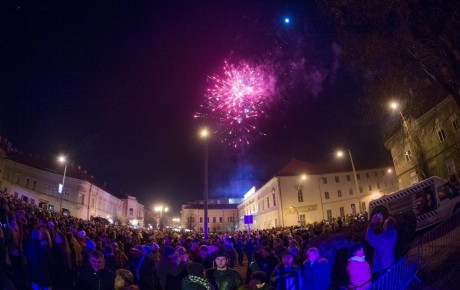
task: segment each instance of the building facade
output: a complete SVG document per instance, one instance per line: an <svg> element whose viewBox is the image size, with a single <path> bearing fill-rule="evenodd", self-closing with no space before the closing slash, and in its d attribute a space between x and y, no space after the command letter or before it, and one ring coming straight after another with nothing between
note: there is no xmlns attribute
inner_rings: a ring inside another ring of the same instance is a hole
<svg viewBox="0 0 460 290"><path fill-rule="evenodd" d="M4 160L2 175L2 189L9 194L26 202L54 212L60 212L86 220L96 217L101 217L108 220L127 223L131 220L137 220L137 225L143 225L143 206L136 201L134 197L128 198L121 198L113 194L103 185L96 181L94 177L90 175L79 166L67 165L64 186L60 194L59 188L63 181L64 167L60 168L55 164L37 156L18 154ZM129 215L131 207L133 215Z"/></svg>
<svg viewBox="0 0 460 290"><path fill-rule="evenodd" d="M222 232L234 230L238 228L238 211L237 207L242 198L223 198L219 199L208 199L208 226L209 232ZM183 204L181 208L181 226L183 229L194 230L201 232L204 230L204 201L197 201L186 204Z"/></svg>
<svg viewBox="0 0 460 290"><path fill-rule="evenodd" d="M253 223L250 228L265 229L274 227L303 225L311 223L366 211L370 201L397 190L397 186L394 171L386 167L381 167L362 170L355 170L358 182L358 189L354 177L354 172L335 166L308 163L296 160L292 160L261 188L248 193L238 207L240 228L245 228L243 215L253 215Z"/></svg>
<svg viewBox="0 0 460 290"><path fill-rule="evenodd" d="M398 182L401 189L409 186L431 176L438 176L447 179L460 169L460 110L458 104L453 98L449 96L427 111L422 115L416 119L406 117L402 115L402 125L398 131L391 135L386 142L385 146L390 152L392 156Z"/></svg>

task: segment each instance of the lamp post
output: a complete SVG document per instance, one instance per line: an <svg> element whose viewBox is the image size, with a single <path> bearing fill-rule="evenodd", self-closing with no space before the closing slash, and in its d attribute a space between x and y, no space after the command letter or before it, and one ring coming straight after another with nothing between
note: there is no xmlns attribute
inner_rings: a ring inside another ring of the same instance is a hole
<svg viewBox="0 0 460 290"><path fill-rule="evenodd" d="M208 185L208 138L209 134L208 129L205 128L200 131L201 138L205 139L204 140L204 225L203 223L204 239L207 240L208 238Z"/></svg>
<svg viewBox="0 0 460 290"><path fill-rule="evenodd" d="M321 189L320 182L322 179L323 178L322 174L321 174L317 181L318 185L320 198L321 204L322 220L324 220L324 212L323 205L322 194Z"/></svg>
<svg viewBox="0 0 460 290"><path fill-rule="evenodd" d="M162 205L158 205L160 206L156 206L154 209L155 212L159 213L157 219L158 217L157 228L160 228L161 221L163 213L164 212L168 212L169 210L169 208Z"/></svg>
<svg viewBox="0 0 460 290"><path fill-rule="evenodd" d="M64 192L65 176L66 178L67 162L65 156L62 155L58 157L58 161L61 163L64 163L64 169L62 181L62 185L59 186L59 192L61 196L60 199L60 207L59 211L62 215L62 205Z"/></svg>
<svg viewBox="0 0 460 290"><path fill-rule="evenodd" d="M359 208L360 214L362 211L361 198L361 194L359 188L358 182L357 175L354 164L352 156L350 149L348 149L348 152L351 163L355 181L355 184L358 196ZM344 155L343 151L339 151L338 150L337 155L340 159Z"/></svg>

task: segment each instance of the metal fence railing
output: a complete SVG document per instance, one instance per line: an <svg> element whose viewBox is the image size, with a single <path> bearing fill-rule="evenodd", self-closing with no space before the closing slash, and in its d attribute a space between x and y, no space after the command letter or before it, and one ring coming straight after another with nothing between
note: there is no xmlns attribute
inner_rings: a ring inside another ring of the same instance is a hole
<svg viewBox="0 0 460 290"><path fill-rule="evenodd" d="M381 289L406 289L414 279L421 284L434 284L436 280L429 281L428 278L434 279L438 279L440 275L444 275L448 273L452 265L457 261L450 261L454 253L460 252L460 210L454 215L419 238L417 246L408 253L391 267L387 272L371 285L370 289L380 290Z"/></svg>

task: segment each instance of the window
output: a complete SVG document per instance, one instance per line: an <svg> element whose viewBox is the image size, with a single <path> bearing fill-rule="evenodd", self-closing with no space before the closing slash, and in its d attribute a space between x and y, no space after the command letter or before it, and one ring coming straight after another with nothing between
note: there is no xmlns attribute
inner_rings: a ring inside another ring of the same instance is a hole
<svg viewBox="0 0 460 290"><path fill-rule="evenodd" d="M52 184L54 185L51 185L51 193L52 195L56 195L57 193L57 189L56 185Z"/></svg>
<svg viewBox="0 0 460 290"><path fill-rule="evenodd" d="M460 129L460 123L458 119L456 117L456 119L452 121L452 124L455 132L458 132Z"/></svg>
<svg viewBox="0 0 460 290"><path fill-rule="evenodd" d="M32 190L36 190L37 181L35 180L33 181Z"/></svg>
<svg viewBox="0 0 460 290"><path fill-rule="evenodd" d="M416 172L411 172L409 175L410 179L410 183L411 185L415 184L419 182L418 175L417 176Z"/></svg>
<svg viewBox="0 0 460 290"><path fill-rule="evenodd" d="M43 187L43 190L45 194L48 194L49 192L49 184L45 183Z"/></svg>
<svg viewBox="0 0 460 290"><path fill-rule="evenodd" d="M325 199L329 199L330 197L329 196L329 192L325 192L324 195L325 193Z"/></svg>
<svg viewBox="0 0 460 290"><path fill-rule="evenodd" d="M133 208L129 208L129 216L133 216L134 215L134 211Z"/></svg>
<svg viewBox="0 0 460 290"><path fill-rule="evenodd" d="M408 162L411 161L413 156L412 157L412 153L410 149L406 149L404 156L405 156L405 160Z"/></svg>
<svg viewBox="0 0 460 290"><path fill-rule="evenodd" d="M368 185L369 192L370 191L372 191L372 185Z"/></svg>
<svg viewBox="0 0 460 290"><path fill-rule="evenodd" d="M94 208L95 206L95 199L93 198L91 198L91 208Z"/></svg>
<svg viewBox="0 0 460 290"><path fill-rule="evenodd" d="M266 209L265 208L265 205L262 200L261 204L262 206L262 210Z"/></svg>
<svg viewBox="0 0 460 290"><path fill-rule="evenodd" d="M340 207L340 216L343 217L345 216L344 209L344 207Z"/></svg>
<svg viewBox="0 0 460 290"><path fill-rule="evenodd" d="M374 173L375 178L376 177L378 177L378 172L376 170Z"/></svg>
<svg viewBox="0 0 460 290"><path fill-rule="evenodd" d="M216 217L213 217L213 223L216 223Z"/></svg>
<svg viewBox="0 0 460 290"><path fill-rule="evenodd" d="M335 176L335 182L338 183L340 182L339 177L340 176Z"/></svg>
<svg viewBox="0 0 460 290"><path fill-rule="evenodd" d="M349 188L349 194L352 195L353 195L353 189L351 188Z"/></svg>
<svg viewBox="0 0 460 290"><path fill-rule="evenodd" d="M366 178L370 178L370 177L369 173L366 173Z"/></svg>
<svg viewBox="0 0 460 290"><path fill-rule="evenodd" d="M362 202L362 210L364 211L368 210L366 208L366 203L364 202Z"/></svg>
<svg viewBox="0 0 460 290"><path fill-rule="evenodd" d="M442 142L446 140L446 136L444 130L441 128L440 130L439 128L437 132L439 140Z"/></svg>
<svg viewBox="0 0 460 290"><path fill-rule="evenodd" d="M336 192L338 193L338 197L342 197L342 192L343 191L339 190Z"/></svg>
<svg viewBox="0 0 460 290"><path fill-rule="evenodd" d="M332 210L327 210L327 219L330 220L332 219Z"/></svg>
<svg viewBox="0 0 460 290"><path fill-rule="evenodd" d="M359 189L360 193L363 193L363 189L362 186L359 186Z"/></svg>
<svg viewBox="0 0 460 290"><path fill-rule="evenodd" d="M377 189L380 189L380 185L381 184L377 183Z"/></svg>
<svg viewBox="0 0 460 290"><path fill-rule="evenodd" d="M356 174L358 180L360 180L360 174Z"/></svg>
<svg viewBox="0 0 460 290"><path fill-rule="evenodd" d="M28 177L26 180L26 188L29 188L30 180Z"/></svg>
<svg viewBox="0 0 460 290"><path fill-rule="evenodd" d="M270 207L269 202L269 198L268 196L266 200L267 202L267 208L269 208Z"/></svg>
<svg viewBox="0 0 460 290"><path fill-rule="evenodd" d="M449 158L451 159L446 160L447 170L448 171L448 175L451 175L455 173L456 171L455 164L453 158Z"/></svg>
<svg viewBox="0 0 460 290"><path fill-rule="evenodd" d="M355 215L356 215L356 207L354 203L351 204L352 214Z"/></svg>
<svg viewBox="0 0 460 290"><path fill-rule="evenodd" d="M198 222L203 223L203 217L200 217L200 221Z"/></svg>
<svg viewBox="0 0 460 290"><path fill-rule="evenodd" d="M233 217L227 217L227 221L229 222L233 222Z"/></svg>
<svg viewBox="0 0 460 290"><path fill-rule="evenodd" d="M347 182L348 181L352 180L351 179L350 175L346 175Z"/></svg>
<svg viewBox="0 0 460 290"><path fill-rule="evenodd" d="M273 205L276 206L276 200L275 193L273 193L272 196L273 201Z"/></svg>
<svg viewBox="0 0 460 290"><path fill-rule="evenodd" d="M303 202L303 193L301 188L299 188L298 193L298 202Z"/></svg>
<svg viewBox="0 0 460 290"><path fill-rule="evenodd" d="M219 217L219 222L222 223L223 221L223 217Z"/></svg>
<svg viewBox="0 0 460 290"><path fill-rule="evenodd" d="M304 226L305 224L306 219L305 218L305 214L301 214L300 216L299 214L299 219L300 225Z"/></svg>
<svg viewBox="0 0 460 290"><path fill-rule="evenodd" d="M19 184L20 184L21 176L19 175L18 174L16 183Z"/></svg>
<svg viewBox="0 0 460 290"><path fill-rule="evenodd" d="M398 166L398 161L395 157L395 159L393 159L393 162L396 169Z"/></svg>
<svg viewBox="0 0 460 290"><path fill-rule="evenodd" d="M80 193L78 196L78 203L80 204L84 204L84 199L85 195Z"/></svg>
<svg viewBox="0 0 460 290"><path fill-rule="evenodd" d="M324 177L322 179L323 184L327 184L327 179L328 178Z"/></svg>
<svg viewBox="0 0 460 290"><path fill-rule="evenodd" d="M203 232L203 227L200 227L200 232Z"/></svg>

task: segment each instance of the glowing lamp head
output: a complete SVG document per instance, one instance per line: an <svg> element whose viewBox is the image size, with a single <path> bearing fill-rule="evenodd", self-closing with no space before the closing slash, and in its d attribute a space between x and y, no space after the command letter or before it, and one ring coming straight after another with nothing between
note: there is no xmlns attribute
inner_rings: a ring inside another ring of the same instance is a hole
<svg viewBox="0 0 460 290"><path fill-rule="evenodd" d="M61 163L65 163L66 161L66 160L65 156L62 155L58 157L58 161Z"/></svg>
<svg viewBox="0 0 460 290"><path fill-rule="evenodd" d="M390 103L390 107L393 111L394 110L398 109L399 105L397 102L394 101Z"/></svg>
<svg viewBox="0 0 460 290"><path fill-rule="evenodd" d="M344 156L344 152L340 150L336 152L336 156L340 158L342 158Z"/></svg>
<svg viewBox="0 0 460 290"><path fill-rule="evenodd" d="M208 130L206 129L202 129L200 133L201 137L203 138L207 138L209 134Z"/></svg>
<svg viewBox="0 0 460 290"><path fill-rule="evenodd" d="M290 22L290 18L286 17L285 19L284 17L284 22L285 24L289 24Z"/></svg>
<svg viewBox="0 0 460 290"><path fill-rule="evenodd" d="M302 176L301 174L301 179L302 181L306 180L307 177L304 173Z"/></svg>

